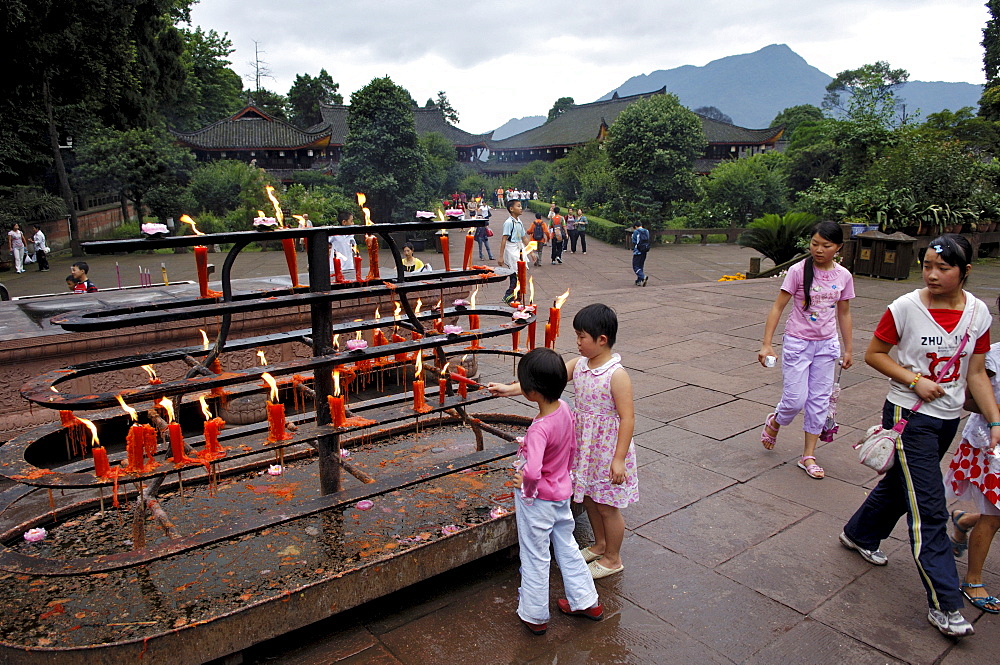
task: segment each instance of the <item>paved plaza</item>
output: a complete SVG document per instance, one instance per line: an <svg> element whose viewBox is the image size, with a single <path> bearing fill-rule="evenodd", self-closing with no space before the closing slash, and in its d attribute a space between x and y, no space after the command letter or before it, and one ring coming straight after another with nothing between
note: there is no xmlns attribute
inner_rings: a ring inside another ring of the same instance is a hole
<svg viewBox="0 0 1000 665"><path fill-rule="evenodd" d="M514 614L518 582L516 552L502 552L243 653L244 663L752 663L991 663L1000 647L1000 619L966 606L978 634L958 642L945 638L927 623L925 596L910 555L903 521L883 547L890 565L876 569L838 543L840 529L878 479L858 462L852 447L862 429L878 421L887 382L861 360L880 315L890 300L921 285L917 269L901 282L856 277L857 299L853 301L855 367L842 373L837 440L820 446L817 456L828 477L817 482L795 467L802 444L800 420L783 429L773 452L761 448L760 426L780 395L781 369L763 369L756 361L764 320L781 283L775 279L716 283L720 276L746 270L753 252L733 245L672 245L656 247L648 257L649 286L635 288L627 250L590 239L588 253L564 254L565 264L532 268L538 301L544 304L570 287L564 320L588 303L603 302L616 307L620 320L618 351L635 387L641 501L624 511L628 531L622 553L625 572L597 582L606 617L598 623L560 615L553 602L562 589L557 570L552 574L553 615L547 635L535 638L522 627ZM192 255L131 256L91 258L91 278L101 287L115 286L115 261L132 284L138 264L153 266L155 279L164 261L173 280L195 279ZM51 272L0 275L13 296L63 291L70 258L54 257ZM975 264L968 288L993 306L1000 291L1000 261L992 259ZM234 269L239 277L260 278L285 272L282 253L269 251ZM1000 592L1000 545L986 562L986 588ZM483 380L510 380L510 362L484 366ZM490 403L495 410L532 413L523 399ZM571 329L565 325L558 350L575 353ZM578 539L585 544L589 528L584 516L578 520ZM485 296L499 303L502 285L491 285ZM993 340L1000 339L1000 323L993 323Z"/></svg>

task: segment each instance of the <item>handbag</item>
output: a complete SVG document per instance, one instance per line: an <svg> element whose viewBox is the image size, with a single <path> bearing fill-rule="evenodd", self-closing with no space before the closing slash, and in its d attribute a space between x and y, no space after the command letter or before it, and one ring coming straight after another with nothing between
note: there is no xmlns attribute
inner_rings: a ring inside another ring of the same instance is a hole
<svg viewBox="0 0 1000 665"><path fill-rule="evenodd" d="M493 231L488 227L486 229L486 233L487 237L493 237L494 235Z"/></svg>
<svg viewBox="0 0 1000 665"><path fill-rule="evenodd" d="M895 461L895 452L901 435L907 424L907 420L902 418L890 429L884 429L881 424L869 427L864 436L853 448L858 451L859 461L881 475L891 469ZM960 356L970 336L971 321L957 350L939 372L937 376L947 376L947 372ZM915 413L923 404L922 400L918 400L912 408L910 413ZM973 300L973 307L972 318L975 314L975 304Z"/></svg>

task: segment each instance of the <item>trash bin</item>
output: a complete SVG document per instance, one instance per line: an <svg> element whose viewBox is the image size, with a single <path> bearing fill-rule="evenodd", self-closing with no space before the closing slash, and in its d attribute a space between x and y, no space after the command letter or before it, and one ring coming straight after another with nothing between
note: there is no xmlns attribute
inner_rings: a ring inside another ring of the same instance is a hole
<svg viewBox="0 0 1000 665"><path fill-rule="evenodd" d="M853 269L854 274L893 279L908 279L914 259L913 245L916 239L901 232L887 234L877 231L867 231L853 237L857 243Z"/></svg>

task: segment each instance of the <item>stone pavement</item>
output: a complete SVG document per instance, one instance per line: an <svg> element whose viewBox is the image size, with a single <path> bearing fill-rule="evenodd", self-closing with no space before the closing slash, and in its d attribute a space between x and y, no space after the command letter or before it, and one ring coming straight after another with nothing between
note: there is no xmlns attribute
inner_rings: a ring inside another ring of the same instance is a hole
<svg viewBox="0 0 1000 665"><path fill-rule="evenodd" d="M624 573L597 582L606 614L598 624L554 613L547 635L535 638L521 627L514 613L518 576L516 554L500 553L244 652L243 663L526 663L530 662L651 663L954 663L992 660L1000 643L1000 619L967 607L964 615L975 623L977 636L956 642L943 637L926 622L926 600L907 546L904 522L882 546L891 559L887 567L875 568L840 546L836 536L878 478L858 463L850 446L863 428L877 421L886 390L885 380L861 360L878 318L892 298L920 286L918 270L904 283L858 277L853 304L855 367L842 373L838 439L820 447L817 456L827 472L826 480L812 480L794 465L801 450L800 420L783 429L773 452L761 448L758 430L780 394L780 368L764 369L756 361L764 319L780 285L778 279L717 283L718 276L746 270L752 251L728 245L656 247L648 257L649 287L634 287L628 251L590 239L588 255L566 253L564 265L533 268L539 303L572 289L563 313L567 322L582 305L602 301L617 308L621 323L617 346L635 386L641 501L625 511L628 533L623 549ZM1000 291L1000 261L977 262L968 288L993 306ZM68 259L57 258L49 274L3 275L13 296L32 291L28 283L61 282ZM284 266L280 253L257 254L241 277L283 274ZM114 279L114 260L135 262L137 257L99 257L91 260L92 276L104 287ZM147 257L167 262L173 279L193 279L191 255ZM987 561L985 580L989 589L1000 591L1000 546ZM508 380L510 363L484 367L485 380ZM523 400L508 400L497 409L531 413ZM585 543L589 534L585 516L578 519L578 538ZM572 335L562 334L559 349L575 353ZM552 572L553 599L562 589L557 572ZM495 284L485 296L498 300L503 289ZM1000 323L991 332L1000 340Z"/></svg>

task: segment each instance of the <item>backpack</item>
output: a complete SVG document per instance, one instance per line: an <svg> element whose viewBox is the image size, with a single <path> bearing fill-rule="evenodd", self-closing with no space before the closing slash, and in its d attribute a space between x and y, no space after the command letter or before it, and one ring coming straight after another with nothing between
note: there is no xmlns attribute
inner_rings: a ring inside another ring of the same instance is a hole
<svg viewBox="0 0 1000 665"><path fill-rule="evenodd" d="M543 241L545 234L544 225L540 223L536 220L532 228L532 239L536 241Z"/></svg>
<svg viewBox="0 0 1000 665"><path fill-rule="evenodd" d="M647 253L650 249L650 240L649 231L645 229L640 229L645 233L640 233L636 243L635 249L641 253Z"/></svg>

